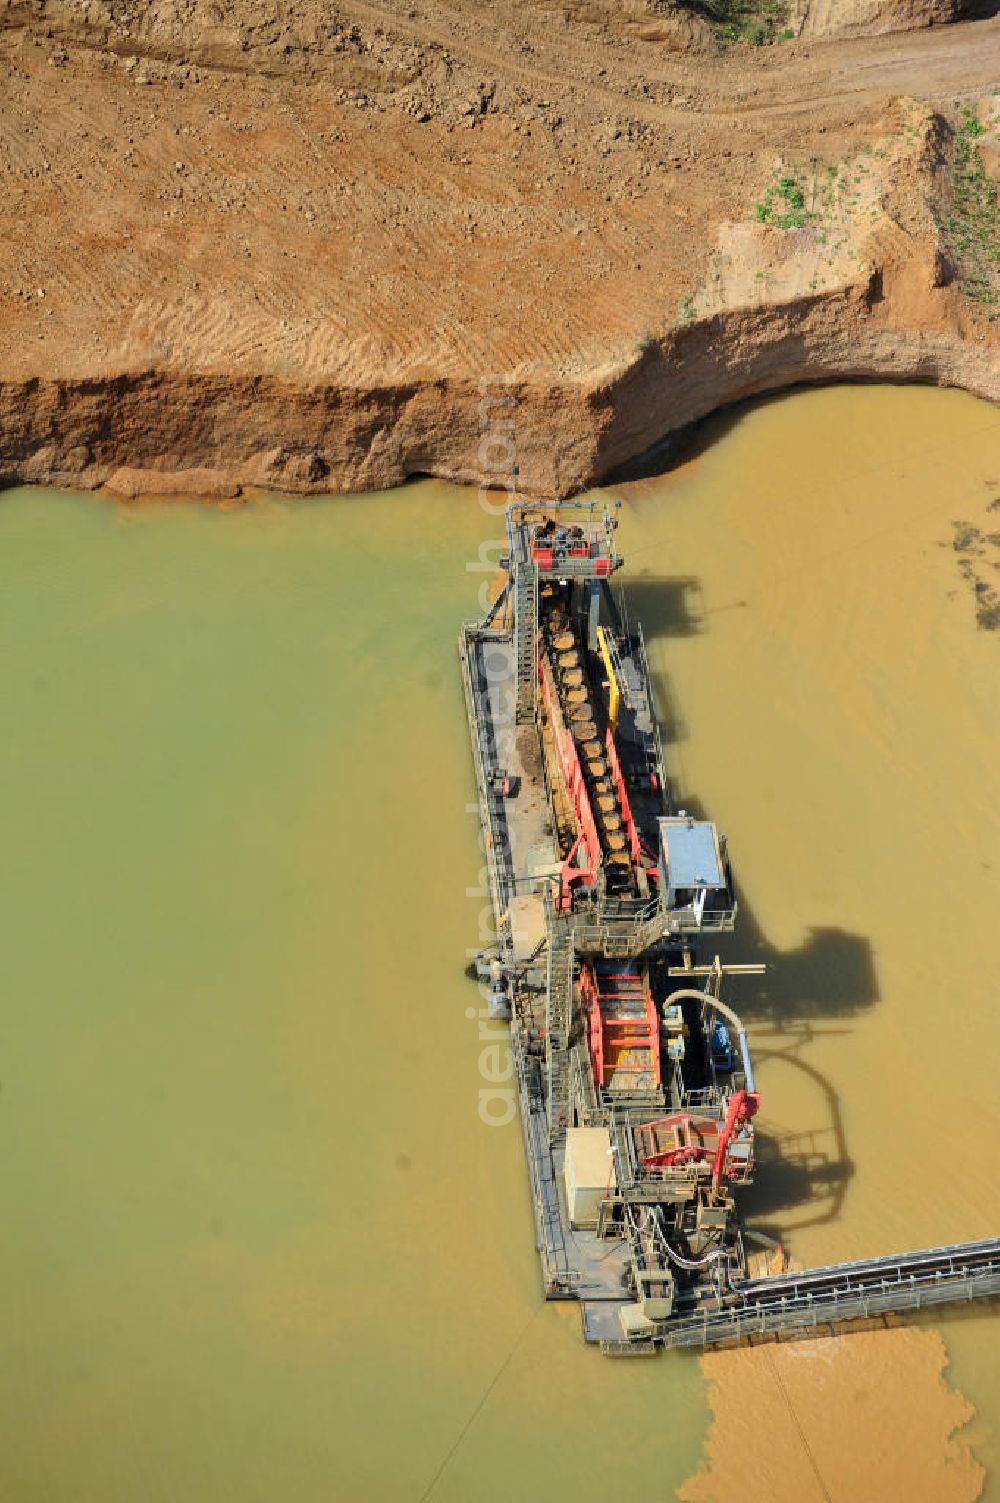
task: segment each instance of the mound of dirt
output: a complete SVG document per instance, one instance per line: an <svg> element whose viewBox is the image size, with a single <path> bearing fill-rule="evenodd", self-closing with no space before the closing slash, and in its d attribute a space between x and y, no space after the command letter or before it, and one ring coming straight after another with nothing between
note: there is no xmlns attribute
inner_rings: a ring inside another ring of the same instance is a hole
<svg viewBox="0 0 1000 1503"><path fill-rule="evenodd" d="M838 37L882 34L915 30L950 23L977 15L982 8L972 0L810 0L801 35L808 37Z"/></svg>

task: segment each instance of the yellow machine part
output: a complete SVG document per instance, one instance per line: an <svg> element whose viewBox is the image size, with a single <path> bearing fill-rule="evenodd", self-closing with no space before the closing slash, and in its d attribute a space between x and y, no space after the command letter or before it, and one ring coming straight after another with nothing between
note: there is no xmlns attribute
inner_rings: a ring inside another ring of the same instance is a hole
<svg viewBox="0 0 1000 1503"><path fill-rule="evenodd" d="M597 636L600 653L609 681L609 705L608 712L610 728L613 735L616 729L621 697L621 689L612 663L610 651L603 626L597 626Z"/></svg>

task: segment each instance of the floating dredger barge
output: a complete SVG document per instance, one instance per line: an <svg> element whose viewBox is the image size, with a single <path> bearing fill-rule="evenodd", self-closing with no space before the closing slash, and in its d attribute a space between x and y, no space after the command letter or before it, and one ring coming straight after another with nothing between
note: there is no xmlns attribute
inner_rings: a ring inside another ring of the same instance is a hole
<svg viewBox="0 0 1000 1503"><path fill-rule="evenodd" d="M585 502L509 506L505 584L483 622L464 628L460 646L497 937L476 959L493 1018L509 1024L545 1295L580 1302L585 1336L613 1354L650 1353L658 1346L700 1345L995 1294L1000 1290L1000 1239L796 1272L758 1270L737 1212L737 1195L754 1175L754 1119L759 1103L746 1028L722 994L730 977L762 967L721 964L713 942L735 928L737 909L726 841L712 822L691 817L671 803L641 626L631 622L612 580L623 561L616 550L616 508Z"/></svg>

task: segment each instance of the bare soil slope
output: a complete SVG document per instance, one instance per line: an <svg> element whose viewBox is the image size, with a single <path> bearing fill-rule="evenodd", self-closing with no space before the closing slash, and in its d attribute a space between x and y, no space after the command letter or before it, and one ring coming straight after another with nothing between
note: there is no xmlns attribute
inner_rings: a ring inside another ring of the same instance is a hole
<svg viewBox="0 0 1000 1503"><path fill-rule="evenodd" d="M863 374L942 381L1000 396L995 195L1000 19L906 34L720 51L707 24L668 5L418 3L407 9L355 0L338 5L104 0L0 0L0 169L7 207L0 235L0 474L137 491L194 487L206 491L256 483L304 491L386 485L421 470L466 479L502 479L483 449L482 391L508 392L523 483L553 492L596 479L718 403L799 380ZM960 190L975 168L975 223Z"/></svg>

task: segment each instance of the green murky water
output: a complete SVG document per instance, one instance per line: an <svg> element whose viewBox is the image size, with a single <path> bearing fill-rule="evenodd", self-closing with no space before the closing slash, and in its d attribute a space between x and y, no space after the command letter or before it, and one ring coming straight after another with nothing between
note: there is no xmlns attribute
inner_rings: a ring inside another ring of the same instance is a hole
<svg viewBox="0 0 1000 1503"><path fill-rule="evenodd" d="M532 1486L572 1484L585 1499L604 1497L592 1452L594 1407L612 1405L602 1456L638 1478L660 1456L678 1479L697 1457L704 1411L694 1362L661 1369L653 1396L644 1366L614 1370L579 1346L575 1322L540 1305L518 1127L481 1124L477 991L463 976L466 946L477 942L476 827L455 641L481 576L465 573L488 521L470 496L428 484L386 497L254 506L236 513L169 505L130 513L93 499L22 490L0 496L0 914L0 1083L5 1339L0 1360L0 1496L19 1502L197 1499L418 1499L435 1480L434 1499L509 1498ZM634 1438L627 1420L636 1403L658 1424ZM676 1413L668 1447L656 1430L665 1405Z"/></svg>
<svg viewBox="0 0 1000 1503"><path fill-rule="evenodd" d="M173 505L134 510L41 490L0 494L0 1177L7 1214L0 1264L5 1312L0 1374L0 1496L19 1502L386 1499L607 1498L610 1482L663 1499L696 1467L709 1415L697 1359L611 1364L581 1346L573 1311L540 1305L519 1131L483 1125L476 989L462 977L465 949L477 941L477 830L454 639L483 576L465 570L497 528L470 493L427 482L387 496L253 504L233 512ZM667 709L679 791L708 808L730 834L747 910L746 944L774 961L765 994L746 996L758 1020L766 1117L778 1143L807 1126L838 1170L790 1178L756 1209L807 1261L994 1230L996 1107L987 1072L970 1088L970 1065L994 1045L1000 635L978 629L952 521L1000 532L1000 414L955 393L847 389L800 395L744 413L715 446L664 480L627 486L623 536ZM977 1448L989 1460L993 1325L986 1318L942 1322L958 1381L981 1410Z"/></svg>

